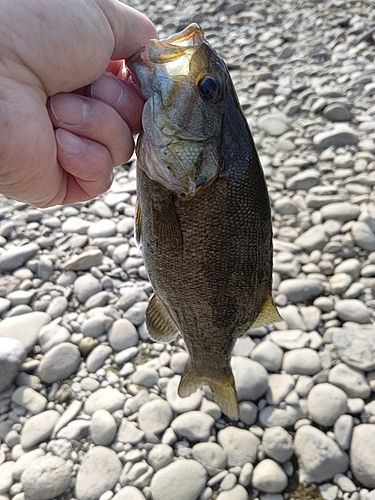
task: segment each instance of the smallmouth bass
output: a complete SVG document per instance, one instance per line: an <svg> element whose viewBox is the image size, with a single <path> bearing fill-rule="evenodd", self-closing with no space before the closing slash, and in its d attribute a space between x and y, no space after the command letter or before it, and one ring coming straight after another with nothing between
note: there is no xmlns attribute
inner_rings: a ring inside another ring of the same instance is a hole
<svg viewBox="0 0 375 500"><path fill-rule="evenodd" d="M160 342L171 342L179 332L185 341L189 356L178 390L181 397L186 397L205 384L211 388L215 400L227 416L236 420L239 414L235 383L230 364L231 354L236 340L251 328L281 320L273 301L271 293L272 277L272 230L269 198L263 172L247 122L241 110L229 72L223 60L205 39L202 29L197 24L192 24L183 31L164 40L153 40L128 61L129 72L146 100L142 117L143 131L137 141L137 203L135 221L136 240L143 250L144 261L154 292L146 312L146 322L151 339Z"/></svg>

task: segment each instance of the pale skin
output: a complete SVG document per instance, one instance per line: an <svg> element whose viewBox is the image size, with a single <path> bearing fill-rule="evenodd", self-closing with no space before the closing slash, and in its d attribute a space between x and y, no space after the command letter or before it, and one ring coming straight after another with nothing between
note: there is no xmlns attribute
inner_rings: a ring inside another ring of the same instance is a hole
<svg viewBox="0 0 375 500"><path fill-rule="evenodd" d="M74 203L91 199L106 191L111 185L114 167L128 161L134 150L134 135L140 131L143 101L136 88L124 79L123 62L156 36L155 28L149 19L135 10L115 0L0 0L1 21L0 36L0 193L18 200L42 207Z"/></svg>

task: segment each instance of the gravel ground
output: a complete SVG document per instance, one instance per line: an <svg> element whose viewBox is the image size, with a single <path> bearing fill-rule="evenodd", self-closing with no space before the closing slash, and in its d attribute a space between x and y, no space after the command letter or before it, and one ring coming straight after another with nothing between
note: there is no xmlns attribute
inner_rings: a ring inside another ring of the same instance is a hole
<svg viewBox="0 0 375 500"><path fill-rule="evenodd" d="M232 362L240 401L240 422L228 423L208 391L199 391L184 400L177 396L177 386L187 355L181 338L171 345L150 342L144 323L145 308L152 290L132 233L135 198L135 160L117 169L112 190L90 203L41 210L1 197L0 206L0 500L76 499L81 500L244 500L257 497L263 500L304 499L309 498L371 500L375 498L375 333L374 321L375 293L375 12L372 1L227 1L138 2L131 5L147 13L156 24L161 36L168 36L195 20L203 26L211 43L226 59L260 153L269 188L273 212L275 260L274 298L285 321L272 326L251 331L237 342Z"/></svg>

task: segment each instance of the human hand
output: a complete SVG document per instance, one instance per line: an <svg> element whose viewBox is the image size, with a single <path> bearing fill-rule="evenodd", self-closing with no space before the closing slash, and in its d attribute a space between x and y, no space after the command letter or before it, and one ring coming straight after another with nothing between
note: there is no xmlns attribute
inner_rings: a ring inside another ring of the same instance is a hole
<svg viewBox="0 0 375 500"><path fill-rule="evenodd" d="M85 201L99 195L110 187L113 175L113 167L128 161L134 149L133 135L140 131L143 100L132 85L121 79L123 60L131 56L156 36L155 29L150 20L137 11L115 0L4 0L0 0L2 23L0 37L0 192L7 196L41 207Z"/></svg>

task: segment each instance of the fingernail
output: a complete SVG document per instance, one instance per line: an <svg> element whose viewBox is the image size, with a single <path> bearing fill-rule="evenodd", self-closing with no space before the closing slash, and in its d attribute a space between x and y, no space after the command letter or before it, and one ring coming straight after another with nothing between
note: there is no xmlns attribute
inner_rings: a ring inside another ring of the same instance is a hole
<svg viewBox="0 0 375 500"><path fill-rule="evenodd" d="M76 156L80 154L83 150L85 145L83 140L78 136L67 131L63 129L58 129L56 132L56 139L61 148L65 153L69 155Z"/></svg>
<svg viewBox="0 0 375 500"><path fill-rule="evenodd" d="M112 107L116 109L122 98L124 93L123 89L120 83L117 78L109 74L107 74L102 76L91 85L91 96L108 104Z"/></svg>
<svg viewBox="0 0 375 500"><path fill-rule="evenodd" d="M84 100L77 95L73 94L58 94L50 98L50 107L53 114L58 121L65 124L70 125L77 125L81 123L85 120L87 112L87 106Z"/></svg>

